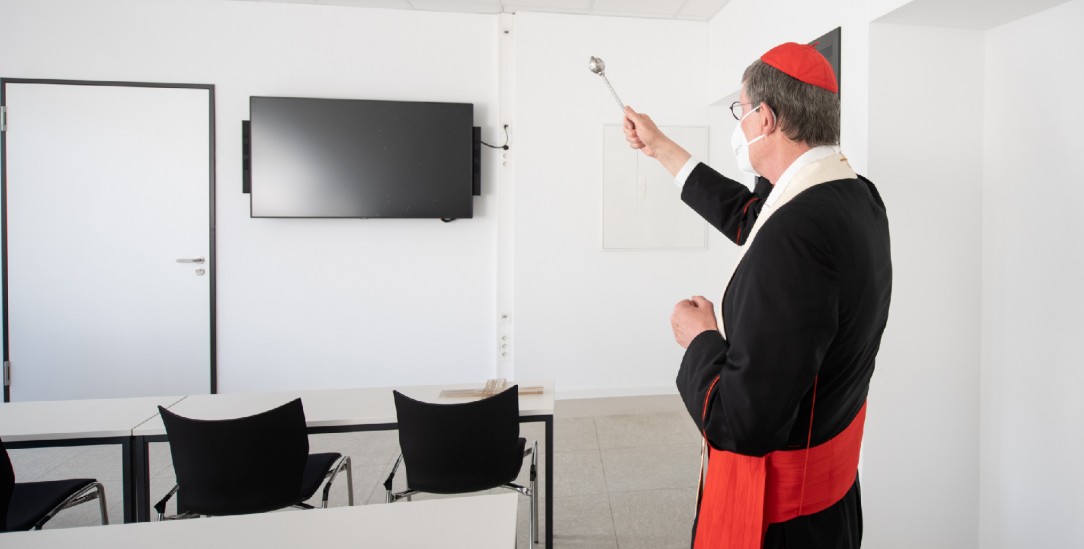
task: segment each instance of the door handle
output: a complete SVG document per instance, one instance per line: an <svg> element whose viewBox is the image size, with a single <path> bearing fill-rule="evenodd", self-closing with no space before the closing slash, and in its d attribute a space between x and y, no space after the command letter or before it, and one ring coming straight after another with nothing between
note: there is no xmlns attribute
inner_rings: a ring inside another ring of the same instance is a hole
<svg viewBox="0 0 1084 549"><path fill-rule="evenodd" d="M176 263L192 263L201 264L205 262L205 259L202 257L197 257L195 258L180 258L176 259Z"/></svg>

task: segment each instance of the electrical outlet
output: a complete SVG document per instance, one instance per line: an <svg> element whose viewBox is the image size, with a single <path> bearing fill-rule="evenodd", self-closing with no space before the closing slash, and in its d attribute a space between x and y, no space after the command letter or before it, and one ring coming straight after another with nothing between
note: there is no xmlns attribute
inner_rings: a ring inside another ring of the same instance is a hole
<svg viewBox="0 0 1084 549"><path fill-rule="evenodd" d="M499 342L499 349L498 347L499 355L501 360L508 360L511 355L511 336L505 333L500 335Z"/></svg>

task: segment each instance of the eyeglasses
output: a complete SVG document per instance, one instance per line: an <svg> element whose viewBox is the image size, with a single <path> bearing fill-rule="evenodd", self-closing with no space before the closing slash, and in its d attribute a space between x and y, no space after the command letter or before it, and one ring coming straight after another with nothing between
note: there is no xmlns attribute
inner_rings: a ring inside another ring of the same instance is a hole
<svg viewBox="0 0 1084 549"><path fill-rule="evenodd" d="M730 105L730 109L734 118L737 120L741 121L743 113L742 112L742 106L747 105L751 106L755 103L742 103L739 101L735 101Z"/></svg>

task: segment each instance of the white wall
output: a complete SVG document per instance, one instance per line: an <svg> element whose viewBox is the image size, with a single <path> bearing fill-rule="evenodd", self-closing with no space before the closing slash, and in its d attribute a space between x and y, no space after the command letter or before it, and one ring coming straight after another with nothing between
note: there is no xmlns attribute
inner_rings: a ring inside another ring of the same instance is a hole
<svg viewBox="0 0 1084 549"><path fill-rule="evenodd" d="M601 125L619 123L621 118L599 78L586 69L590 54L606 58L611 78L624 98L665 124L706 125L704 82L707 49L706 23L525 13L512 17L511 41L502 35L500 16L213 0L50 2L0 0L6 31L0 35L0 74L4 77L207 83L216 84L217 160L218 373L220 391L478 381L501 373L520 379L556 379L560 396L671 392L680 351L669 333L668 320L673 303L695 293L720 295L732 258L713 234L709 250L668 252L601 252ZM475 219L445 224L435 220L348 220L250 219L248 198L240 192L240 127L252 95L297 96L474 102L475 120L489 142L502 142L501 116L510 117L513 146L504 169L499 152L484 149L484 196L475 200ZM511 362L498 361L498 333L511 334ZM502 312L511 313L511 326L497 324Z"/></svg>
<svg viewBox="0 0 1084 549"><path fill-rule="evenodd" d="M217 160L218 362L220 391L478 381L494 375L496 367L496 154L483 153L483 197L475 199L475 218L446 224L436 220L360 220L250 219L248 196L241 193L240 121L248 117L248 96L263 95L471 102L485 138L498 142L498 30L496 16L209 0L159 1L106 0L37 2L5 0L0 3L5 32L0 33L0 74L6 77L209 83L216 85Z"/></svg>
<svg viewBox="0 0 1084 549"><path fill-rule="evenodd" d="M704 83L707 54L707 25L694 22L521 13L516 16L515 94L516 98L515 167L515 367L519 378L554 377L564 396L672 392L681 353L669 330L669 316L675 302L694 294L721 295L732 260L728 246L712 230L707 250L661 251L602 251L602 125L621 123L622 116L601 79L586 68L592 54L606 60L607 75L622 100L664 125L707 125Z"/></svg>
<svg viewBox="0 0 1084 549"><path fill-rule="evenodd" d="M863 478L866 538L871 548L954 548L977 547L978 518L979 372L980 324L983 61L983 44L981 31L875 24L870 29L869 167L887 205L892 233L894 273L893 302L870 393L870 423L866 431Z"/></svg>
<svg viewBox="0 0 1084 549"><path fill-rule="evenodd" d="M1081 163L1084 75L1072 59L1083 50L1084 0L1074 1L986 32L983 258L983 288L981 516L982 547L992 549L1026 547L1047 548L1084 547L1084 533L1077 524L1084 513L1084 426L1084 402L1080 394L1084 379L1078 343L1084 330L1080 312L1084 299L1084 255L1080 240L1084 232L1084 167Z"/></svg>

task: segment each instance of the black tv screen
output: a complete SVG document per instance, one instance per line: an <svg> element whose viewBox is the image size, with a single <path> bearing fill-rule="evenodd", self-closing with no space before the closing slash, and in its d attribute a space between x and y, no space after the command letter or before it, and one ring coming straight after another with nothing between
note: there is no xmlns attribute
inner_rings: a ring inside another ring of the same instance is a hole
<svg viewBox="0 0 1084 549"><path fill-rule="evenodd" d="M473 104L451 103L266 97L251 97L249 146L251 217L375 218L472 218L473 162Z"/></svg>

